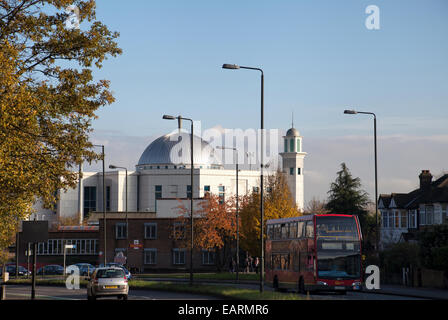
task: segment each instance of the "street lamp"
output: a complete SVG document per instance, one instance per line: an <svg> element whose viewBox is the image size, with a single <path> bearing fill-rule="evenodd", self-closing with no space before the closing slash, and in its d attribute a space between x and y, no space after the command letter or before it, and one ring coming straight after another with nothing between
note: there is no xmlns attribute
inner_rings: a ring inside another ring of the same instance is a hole
<svg viewBox="0 0 448 320"><path fill-rule="evenodd" d="M239 161L238 149L236 148L218 146L217 148L220 149L229 149L235 151L237 156L236 167L236 227L237 231L236 244L236 280L238 283L239 279L239 197L238 188L239 184L238 175L239 170L238 167L238 159Z"/></svg>
<svg viewBox="0 0 448 320"><path fill-rule="evenodd" d="M106 227L106 204L105 183L105 158L104 145L93 145L93 146L102 148L102 174L103 194L103 210L104 230L104 254L103 252L104 258L104 265L105 267L107 262L106 251L107 245L106 240L107 242Z"/></svg>
<svg viewBox="0 0 448 320"><path fill-rule="evenodd" d="M125 213L126 225L126 239L129 239L128 218L128 172L127 168L113 165L109 165L109 168L112 169L124 169L125 171L125 207L126 215ZM128 255L129 255L128 249L129 245L129 240L127 241L126 250L126 255L127 259L129 259Z"/></svg>
<svg viewBox="0 0 448 320"><path fill-rule="evenodd" d="M376 226L376 251L378 255L379 245L379 237L378 204L378 189L377 168L377 143L376 122L376 117L375 113L371 112L367 112L352 110L344 110L344 114L352 114L350 115L359 114L364 114L373 115L374 123L374 151L375 173L375 204Z"/></svg>
<svg viewBox="0 0 448 320"><path fill-rule="evenodd" d="M191 131L190 144L191 166L190 174L191 178L191 187L190 204L191 208L190 223L191 234L190 263L190 285L193 285L193 239L194 235L193 224L193 190L194 192L193 183L194 166L193 155L194 150L193 145L193 138L194 134L193 125L193 119L185 118L180 115L176 117L169 115L163 115L163 119L168 120L178 120L179 128L180 130L182 120L186 120L191 122Z"/></svg>
<svg viewBox="0 0 448 320"><path fill-rule="evenodd" d="M260 292L263 292L264 288L264 238L264 217L263 184L263 180L264 142L264 74L262 69L260 68L249 67L232 64L223 64L221 68L226 69L234 70L241 69L246 69L260 71L261 73L261 145L260 149L261 153L260 184L260 239L261 251L260 264L261 268L260 277Z"/></svg>

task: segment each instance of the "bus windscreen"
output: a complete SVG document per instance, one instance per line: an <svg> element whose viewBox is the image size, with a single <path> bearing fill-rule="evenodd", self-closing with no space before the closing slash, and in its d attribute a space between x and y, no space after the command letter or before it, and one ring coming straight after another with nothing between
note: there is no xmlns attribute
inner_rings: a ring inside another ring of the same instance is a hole
<svg viewBox="0 0 448 320"><path fill-rule="evenodd" d="M330 279L355 279L360 277L360 240L355 218L353 217L330 216L316 217L317 262L317 272L319 278Z"/></svg>

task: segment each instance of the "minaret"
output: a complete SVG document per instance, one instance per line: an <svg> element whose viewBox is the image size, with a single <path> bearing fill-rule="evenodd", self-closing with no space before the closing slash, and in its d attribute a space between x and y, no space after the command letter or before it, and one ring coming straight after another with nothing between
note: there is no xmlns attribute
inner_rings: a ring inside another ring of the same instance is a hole
<svg viewBox="0 0 448 320"><path fill-rule="evenodd" d="M282 167L292 196L296 203L298 208L302 211L304 210L304 175L303 171L304 165L304 159L307 153L302 151L302 138L298 130L294 128L294 124L292 122L292 127L287 131L286 136L283 137L284 141L284 152L280 153L282 160Z"/></svg>

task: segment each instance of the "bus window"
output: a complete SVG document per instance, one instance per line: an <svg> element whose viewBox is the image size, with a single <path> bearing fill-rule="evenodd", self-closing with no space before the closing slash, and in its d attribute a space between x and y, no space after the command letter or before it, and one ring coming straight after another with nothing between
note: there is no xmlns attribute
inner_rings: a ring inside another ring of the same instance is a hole
<svg viewBox="0 0 448 320"><path fill-rule="evenodd" d="M274 239L273 238L273 225L267 225L267 238L270 240Z"/></svg>
<svg viewBox="0 0 448 320"><path fill-rule="evenodd" d="M297 237L298 238L302 238L304 236L303 232L304 226L304 222L302 221L300 222L298 222Z"/></svg>
<svg viewBox="0 0 448 320"><path fill-rule="evenodd" d="M274 234L273 239L280 239L280 226L279 224L275 224L274 227Z"/></svg>
<svg viewBox="0 0 448 320"><path fill-rule="evenodd" d="M289 238L293 239L297 237L297 222L293 222L290 224L289 233Z"/></svg>
<svg viewBox="0 0 448 320"><path fill-rule="evenodd" d="M306 235L304 235L308 238L312 238L313 236L314 230L313 221L307 221L306 226Z"/></svg>
<svg viewBox="0 0 448 320"><path fill-rule="evenodd" d="M290 225L286 224L282 224L281 227L281 239L287 239L288 237L288 226Z"/></svg>

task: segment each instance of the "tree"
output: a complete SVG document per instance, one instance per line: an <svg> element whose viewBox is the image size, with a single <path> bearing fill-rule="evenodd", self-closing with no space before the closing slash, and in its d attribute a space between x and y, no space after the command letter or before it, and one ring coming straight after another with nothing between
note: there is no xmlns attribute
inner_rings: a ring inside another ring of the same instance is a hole
<svg viewBox="0 0 448 320"><path fill-rule="evenodd" d="M282 172L278 171L276 173L267 177L266 185L266 189L264 201L264 220L274 219L292 217L301 215L292 197L285 177ZM259 255L260 249L260 193L254 192L243 198L240 212L241 222L242 248L255 256Z"/></svg>
<svg viewBox="0 0 448 320"><path fill-rule="evenodd" d="M304 214L325 214L329 212L328 208L327 210L326 207L326 203L314 197L307 203L307 204Z"/></svg>
<svg viewBox="0 0 448 320"><path fill-rule="evenodd" d="M364 248L368 250L373 248L373 244L375 240L374 236L375 226L375 217L368 214L368 206L370 202L367 193L361 189L361 182L359 177L354 178L351 174L345 163L341 163L341 170L337 174L336 180L332 183L329 192L328 190L329 197L325 208L331 213L344 214L358 215L364 237Z"/></svg>
<svg viewBox="0 0 448 320"><path fill-rule="evenodd" d="M235 203L236 197L232 197L223 202L218 195L208 194L199 204L199 208L194 211L194 234L193 243L194 247L209 250L214 250L216 253L216 262L219 269L222 269L229 257L231 251L230 244L236 237L236 220ZM178 220L185 226L182 236L175 234L175 238L181 238L183 246L189 248L191 243L190 220L191 213L190 208L183 205L179 205L180 213Z"/></svg>
<svg viewBox="0 0 448 320"><path fill-rule="evenodd" d="M92 151L88 136L97 109L113 102L114 99L109 89L109 82L105 80L94 81L92 64L101 69L103 60L110 56L122 54L115 41L119 33L113 32L95 18L95 1L69 0L2 0L0 4L0 248L4 248L10 244L11 236L17 231L18 222L32 214L32 204L39 197L47 208L51 207L56 200L55 191L61 189L67 189L76 185L78 174L73 170L83 161L91 162L101 157ZM75 5L79 10L79 22L89 24L89 30L67 28L65 23L69 15L63 10L70 5Z"/></svg>

